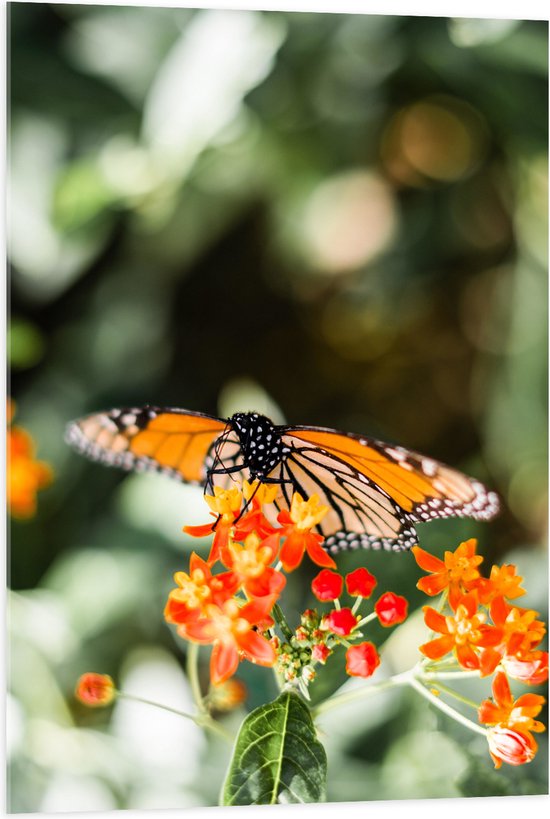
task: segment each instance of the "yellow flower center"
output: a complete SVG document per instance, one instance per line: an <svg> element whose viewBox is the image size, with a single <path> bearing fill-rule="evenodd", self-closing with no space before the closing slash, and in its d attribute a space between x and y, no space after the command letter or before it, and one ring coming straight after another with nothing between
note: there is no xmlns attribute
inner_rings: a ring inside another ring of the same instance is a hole
<svg viewBox="0 0 550 819"><path fill-rule="evenodd" d="M466 581L474 579L480 574L475 567L476 558L470 558L463 556L457 556L456 553L446 552L445 557L445 564L451 581L465 580Z"/></svg>
<svg viewBox="0 0 550 819"><path fill-rule="evenodd" d="M262 547L260 538L255 533L251 533L245 540L244 545L230 541L229 548L232 558L232 568L234 572L242 577L256 578L264 572L272 557L272 550L267 547Z"/></svg>
<svg viewBox="0 0 550 819"><path fill-rule="evenodd" d="M249 482L245 480L243 483L243 495L246 501L248 501L253 497L260 505L272 503L275 499L279 488L277 484L262 484L258 481Z"/></svg>
<svg viewBox="0 0 550 819"><path fill-rule="evenodd" d="M229 522L233 521L240 508L242 499L242 492L237 488L226 490L216 486L214 489L214 496L205 495L205 499L208 505L213 512L222 516L223 519Z"/></svg>
<svg viewBox="0 0 550 819"><path fill-rule="evenodd" d="M291 519L299 531L305 531L310 529L319 524L328 511L328 506L320 504L318 495L314 494L305 502L299 493L295 492L292 499L290 514Z"/></svg>
<svg viewBox="0 0 550 819"><path fill-rule="evenodd" d="M469 643L477 643L482 635L479 628L486 619L484 613L477 614L470 618L465 606L461 604L458 606L454 617L447 617L446 620L449 631L454 637L456 643L462 645Z"/></svg>
<svg viewBox="0 0 550 819"><path fill-rule="evenodd" d="M209 587L205 582L205 577L203 572L199 568L193 572L193 578L183 572L177 572L174 576L174 580L180 588L172 592L173 598L185 604L190 608L197 608L204 604L211 596L211 592Z"/></svg>

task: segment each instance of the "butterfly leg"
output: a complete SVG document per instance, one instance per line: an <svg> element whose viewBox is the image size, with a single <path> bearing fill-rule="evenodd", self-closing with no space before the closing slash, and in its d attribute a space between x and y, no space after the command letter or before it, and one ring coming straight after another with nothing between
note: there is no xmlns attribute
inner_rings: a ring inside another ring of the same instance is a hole
<svg viewBox="0 0 550 819"><path fill-rule="evenodd" d="M206 476L205 487L205 494L208 493L213 492L213 487L214 485L212 479L212 475L226 475L237 472L242 471L243 467L242 465L234 465L229 467L212 468L207 470Z"/></svg>

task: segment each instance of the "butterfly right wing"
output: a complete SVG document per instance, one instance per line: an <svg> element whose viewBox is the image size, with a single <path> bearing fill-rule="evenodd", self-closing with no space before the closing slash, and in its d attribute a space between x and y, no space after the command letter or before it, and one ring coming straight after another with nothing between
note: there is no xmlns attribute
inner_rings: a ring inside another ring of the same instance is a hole
<svg viewBox="0 0 550 819"><path fill-rule="evenodd" d="M218 440L227 428L227 421L201 413L172 408L162 408L147 406L139 409L117 409L91 415L70 423L67 428L66 441L79 452L89 458L107 465L134 471L157 471L181 481L197 485L205 485L208 467L212 460Z"/></svg>

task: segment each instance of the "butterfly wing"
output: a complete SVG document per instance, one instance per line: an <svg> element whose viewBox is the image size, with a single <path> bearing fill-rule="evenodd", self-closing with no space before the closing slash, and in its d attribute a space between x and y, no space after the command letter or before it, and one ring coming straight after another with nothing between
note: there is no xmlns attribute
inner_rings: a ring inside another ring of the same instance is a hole
<svg viewBox="0 0 550 819"><path fill-rule="evenodd" d="M208 467L214 458L214 451L218 440L226 428L226 421L200 413L171 408L144 407L139 409L115 409L108 412L94 414L70 423L67 429L66 441L82 454L101 463L135 471L157 471L187 483L203 485L206 480Z"/></svg>
<svg viewBox="0 0 550 819"><path fill-rule="evenodd" d="M414 523L452 516L467 517L483 520L491 519L498 512L498 498L478 481L419 453L354 434L316 427L284 427L283 440L290 449L284 464L285 480L290 481L295 489L307 498L316 492L330 511L319 527L327 539L325 546L335 553L342 549L363 547L404 550L418 543ZM283 504L288 503L288 498L283 498Z"/></svg>

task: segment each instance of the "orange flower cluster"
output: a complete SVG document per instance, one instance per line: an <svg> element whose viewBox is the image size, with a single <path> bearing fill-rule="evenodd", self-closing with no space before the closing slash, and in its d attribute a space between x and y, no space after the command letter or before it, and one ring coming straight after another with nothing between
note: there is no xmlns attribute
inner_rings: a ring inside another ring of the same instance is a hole
<svg viewBox="0 0 550 819"><path fill-rule="evenodd" d="M454 653L459 664L468 670L477 669L483 677L492 674L500 664L510 676L529 684L538 684L548 679L548 653L537 649L545 634L545 624L537 619L537 612L512 605L506 599L512 600L526 593L521 586L523 578L517 574L515 565L493 566L489 578L481 577L478 567L484 558L476 554L477 541L471 539L459 545L455 552L445 552L444 561L415 546L412 550L418 565L432 574L420 579L416 586L432 597L442 592L447 594L450 612L446 615L428 606L423 608L426 625L433 631L441 635L420 647L421 652L431 660L437 660L450 652Z"/></svg>
<svg viewBox="0 0 550 819"><path fill-rule="evenodd" d="M346 669L350 675L371 676L380 661L373 643L349 644L362 636L360 626L374 617L386 628L403 621L407 613L407 600L389 591L379 598L372 613L362 620L356 612L362 600L370 597L378 581L363 567L346 575L345 584L348 595L356 599L353 609L341 606L339 598L344 588L344 577L330 569L337 565L322 547L323 537L314 530L328 511L314 494L307 502L295 492L289 508L271 516L279 525L272 524L264 512L264 506L274 503L279 487L245 482L241 490L216 488L206 501L215 520L208 524L184 527L184 531L196 537L214 534L212 545L207 561L192 553L188 573L179 571L174 576L176 587L170 592L164 613L166 621L176 625L179 636L193 642L212 645L210 675L212 684L218 686L233 676L242 658L266 666L275 666L286 680L307 684L315 676L314 665L318 662L324 663L338 643L347 645ZM279 609L277 615L284 642L274 635L273 608L286 583L285 575L298 567L306 553L317 564L324 567L312 582L312 591L320 602L334 601L334 608L324 617L313 611L304 612L299 628L292 634ZM223 566L223 571L215 571L216 563Z"/></svg>
<svg viewBox="0 0 550 819"><path fill-rule="evenodd" d="M527 694L513 702L507 675L531 686L548 680L548 653L539 648L546 632L545 626L534 610L522 608L510 602L526 593L521 586L523 578L517 574L515 565L492 566L489 578L482 577L478 568L484 558L476 554L477 542L471 539L460 544L455 552L446 551L443 560L415 546L412 550L418 565L430 574L418 580L417 587L430 596L444 594L448 605L437 610L429 606L424 607L425 624L438 636L420 646L420 651L430 660L436 662L452 652L460 666L468 670L477 670L482 677L495 673L493 684L494 704L487 700L479 707L480 722L493 726L488 731L489 750L498 768L503 761L517 765L530 761L535 755L537 747L531 732L544 730L542 724L532 719L541 709L544 699L538 695Z"/></svg>
<svg viewBox="0 0 550 819"><path fill-rule="evenodd" d="M49 465L44 462L35 460L35 448L33 440L29 433L21 427L10 425L15 411L15 404L8 399L7 416L8 425L7 434L7 501L9 513L13 518L26 519L33 517L36 513L37 503L36 498L37 492L50 484L52 479L52 471Z"/></svg>
<svg viewBox="0 0 550 819"><path fill-rule="evenodd" d="M279 487L245 482L242 490L235 488L226 490L216 487L213 495L205 498L216 521L200 526L184 526L184 531L196 537L214 534L211 550L206 562L194 552L191 557L189 573L177 572L174 577L177 587L170 592L164 614L167 621L176 625L178 634L195 643L213 645L210 673L212 683L218 686L234 674L241 658L266 666L273 666L277 657L274 642L263 633L274 624L271 614L274 605L286 583L286 579L279 567L289 572L297 568L306 552L313 561L322 566L335 566L334 560L322 549L323 537L312 531L328 511L315 495L305 502L297 492L293 496L290 511L281 511L276 519L280 526L273 526L262 511L264 505L273 503ZM213 574L213 567L220 562L226 570ZM277 569L271 564L279 560Z"/></svg>

